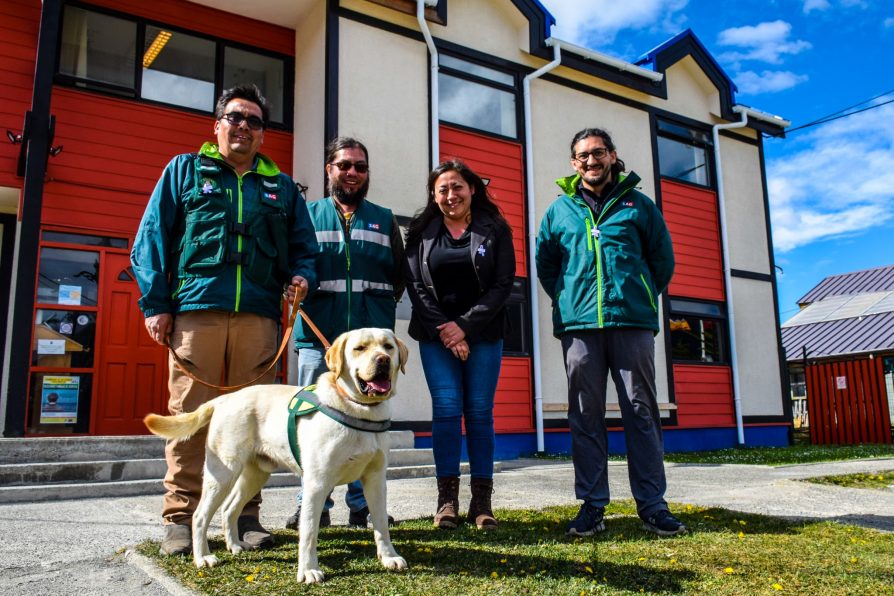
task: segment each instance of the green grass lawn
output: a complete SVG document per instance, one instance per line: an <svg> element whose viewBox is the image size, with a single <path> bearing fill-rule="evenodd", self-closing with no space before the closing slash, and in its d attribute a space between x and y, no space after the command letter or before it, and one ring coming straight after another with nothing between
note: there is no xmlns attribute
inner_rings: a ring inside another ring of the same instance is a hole
<svg viewBox="0 0 894 596"><path fill-rule="evenodd" d="M732 464L782 465L869 458L894 458L894 445L871 444L838 446L834 445L813 445L800 443L786 447L756 447L736 448L699 452L686 452L666 453L665 461L681 463Z"/></svg>
<svg viewBox="0 0 894 596"><path fill-rule="evenodd" d="M621 501L608 507L607 531L593 538L567 538L564 534L565 523L576 513L576 507L554 507L539 511L498 511L501 527L493 532L479 532L466 525L453 532L433 529L430 518L404 522L391 530L396 549L408 560L409 570L389 573L376 562L372 531L333 527L321 530L319 558L327 580L319 586L297 585L297 534L286 531L276 531L277 548L233 557L225 552L221 537L211 541L212 550L223 560L215 569L196 570L190 558L159 556L157 542L146 542L137 547L185 585L203 594L433 594L447 596L458 594L536 594L567 595L616 593L807 594L894 594L894 536L877 531L830 522L800 523L718 509L673 504L672 508L693 532L686 536L663 540L643 531L631 501Z"/></svg>
<svg viewBox="0 0 894 596"><path fill-rule="evenodd" d="M807 481L820 484L827 484L845 487L884 490L891 490L894 486L894 470L886 470L872 473L857 473L842 475L827 476L807 479Z"/></svg>

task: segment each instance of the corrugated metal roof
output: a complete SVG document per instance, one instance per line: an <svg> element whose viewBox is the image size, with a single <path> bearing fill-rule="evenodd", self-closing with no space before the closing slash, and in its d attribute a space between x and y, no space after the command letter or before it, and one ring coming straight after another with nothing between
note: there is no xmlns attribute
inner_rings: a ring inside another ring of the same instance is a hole
<svg viewBox="0 0 894 596"><path fill-rule="evenodd" d="M802 349L806 346L808 358L816 358L863 353L894 352L894 311L860 317L834 320L785 327L781 330L783 346L788 361L796 361L802 359Z"/></svg>
<svg viewBox="0 0 894 596"><path fill-rule="evenodd" d="M827 277L796 302L799 304L809 304L830 296L850 295L894 290L894 265L842 274Z"/></svg>
<svg viewBox="0 0 894 596"><path fill-rule="evenodd" d="M783 324L783 328L819 322L858 317L886 312L894 311L894 292L873 292L849 296L830 296L808 305Z"/></svg>

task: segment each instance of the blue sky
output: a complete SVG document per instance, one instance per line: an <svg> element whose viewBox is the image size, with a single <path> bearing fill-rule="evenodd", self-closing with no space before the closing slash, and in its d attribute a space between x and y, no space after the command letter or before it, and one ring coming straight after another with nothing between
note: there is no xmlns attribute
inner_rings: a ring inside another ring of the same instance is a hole
<svg viewBox="0 0 894 596"><path fill-rule="evenodd" d="M792 121L792 129L860 103L859 109L877 105L864 112L788 134L785 139L765 139L765 152L776 263L781 320L785 321L797 312L796 301L826 276L894 263L894 104L880 105L894 100L894 74L888 62L894 53L894 2L878 0L623 0L541 0L556 19L553 36L631 61L684 29L691 28L739 88L735 101Z"/></svg>

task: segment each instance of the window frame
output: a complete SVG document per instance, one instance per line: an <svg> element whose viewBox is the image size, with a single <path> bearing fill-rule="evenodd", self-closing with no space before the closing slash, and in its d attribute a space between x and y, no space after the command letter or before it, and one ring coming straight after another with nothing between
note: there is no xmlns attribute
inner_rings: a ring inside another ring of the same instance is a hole
<svg viewBox="0 0 894 596"><path fill-rule="evenodd" d="M511 76L514 84L506 84L474 74L443 65L438 64L438 72L461 80L511 94L514 100L515 110L515 136L504 135L500 133L442 119L439 112L438 117L439 123L445 125L496 138L522 143L524 134L524 124L520 107L522 99L519 75L518 71L513 70L479 59L463 52L446 50L439 48L439 57L443 55L452 59L470 63Z"/></svg>
<svg viewBox="0 0 894 596"><path fill-rule="evenodd" d="M731 366L729 323L728 314L724 303L684 297L672 297L667 297L664 320L667 339L667 355L671 365L718 366ZM721 358L715 361L693 360L685 360L674 357L673 338L671 327L671 319L681 316L713 321L718 324L722 336L719 342L720 353ZM701 311L696 307L700 305L718 309L716 314ZM687 303L694 307L686 309Z"/></svg>
<svg viewBox="0 0 894 596"><path fill-rule="evenodd" d="M713 144L708 132L697 127L682 123L666 118L656 118L656 137L655 146L659 177L680 183L713 190L716 188L716 174L714 170L713 155ZM688 146L704 150L705 160L705 172L707 184L697 182L665 174L662 170L662 161L659 140L662 138ZM688 135L682 132L688 130Z"/></svg>
<svg viewBox="0 0 894 596"><path fill-rule="evenodd" d="M134 89L60 73L63 27L59 27L54 68L54 83L83 92L93 92L113 97L205 116L214 114L214 104L223 92L224 61L225 49L229 47L282 61L284 70L282 108L282 122L267 122L268 129L292 132L294 119L294 57L232 40L207 34L182 27L74 0L63 3L63 26L64 22L64 9L68 6L136 23L135 53L133 63ZM145 98L141 96L143 73L141 50L145 45L147 25L210 41L215 44L214 91L212 110L207 111Z"/></svg>

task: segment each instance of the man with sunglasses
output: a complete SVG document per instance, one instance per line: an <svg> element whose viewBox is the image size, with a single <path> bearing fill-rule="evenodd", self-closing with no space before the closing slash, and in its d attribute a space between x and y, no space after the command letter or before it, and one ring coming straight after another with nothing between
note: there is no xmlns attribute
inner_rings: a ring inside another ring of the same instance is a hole
<svg viewBox="0 0 894 596"><path fill-rule="evenodd" d="M303 296L315 281L314 263L318 248L304 198L295 183L269 158L259 152L269 115L269 105L256 86L247 84L224 91L216 105L214 131L217 143L205 143L197 153L178 155L166 167L149 200L130 255L142 295L139 301L149 335L159 344L171 347L183 361L190 362L194 376L213 384L236 385L255 379L276 356L284 285ZM166 526L161 551L170 555L191 553L191 520L201 495L206 429L187 440L165 445L167 469L162 514ZM169 359L169 413L191 412L221 392L194 381ZM259 522L260 493L246 505L238 521L238 538L252 548L270 548L275 541ZM269 370L259 382L272 384L276 370Z"/></svg>
<svg viewBox="0 0 894 596"><path fill-rule="evenodd" d="M563 192L548 209L541 224L536 247L536 264L539 281L552 300L554 335L561 340L568 382L568 413L577 498L583 502L575 519L567 527L568 536L590 536L604 529L604 507L609 503L607 430L605 422L607 379L611 374L622 415L630 485L644 529L665 537L686 533L686 527L669 512L664 496L666 488L660 415L656 397L654 353L654 336L659 330L657 298L668 287L674 268L674 254L666 224L655 203L635 188L641 179L633 172L627 173L608 132L590 127L576 134L571 143L571 165L576 173L556 181Z"/></svg>
<svg viewBox="0 0 894 596"><path fill-rule="evenodd" d="M401 264L405 250L397 220L390 209L377 205L366 198L369 186L369 158L367 148L358 139L338 136L327 144L325 165L329 196L308 204L320 249L316 264L318 287L309 294L302 305L303 310L330 342L345 331L366 327L395 329L396 307L405 287ZM295 325L295 345L298 356L296 385L305 386L315 383L318 376L327 370L322 343L302 320ZM360 480L348 484L345 500L349 510L349 525L366 527L369 512ZM286 520L286 527L298 530L303 495L299 490L297 511ZM330 510L334 503L328 496L319 522L321 527L331 525Z"/></svg>

